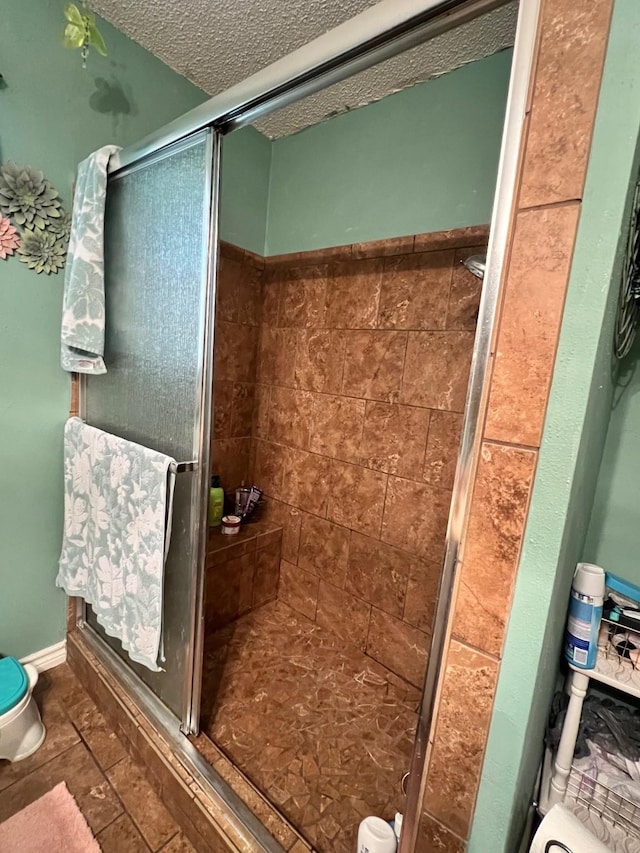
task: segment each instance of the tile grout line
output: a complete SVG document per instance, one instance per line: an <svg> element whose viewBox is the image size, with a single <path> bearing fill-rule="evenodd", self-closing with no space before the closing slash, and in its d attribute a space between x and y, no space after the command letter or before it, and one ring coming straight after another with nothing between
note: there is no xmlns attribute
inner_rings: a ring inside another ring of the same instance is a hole
<svg viewBox="0 0 640 853"><path fill-rule="evenodd" d="M56 699L55 701L60 705L66 719L78 736L79 740L23 776L17 779L8 786L1 790L5 791L10 789L13 785L26 779L33 774L63 756L71 750L80 745L84 748L95 765L100 775L107 783L114 796L122 809L116 816L97 832L90 828L92 835L96 838L109 826L126 814L130 816L122 800L108 778L106 769L103 769L82 733L70 716L69 717L68 708ZM119 763L124 760L124 756L110 766L114 767ZM123 747L122 743L118 737L117 733L113 731L116 737ZM140 835L146 845L146 840L140 831ZM88 693L86 698L92 699ZM150 851L150 846L147 845Z"/></svg>
<svg viewBox="0 0 640 853"><path fill-rule="evenodd" d="M433 412L438 410L426 409L428 416L428 421L422 457L421 470L420 474L421 476L421 484L431 486L432 484L425 479L425 473L427 462L427 457L429 446L429 442L432 426ZM460 443L458 440L458 450Z"/></svg>
<svg viewBox="0 0 640 853"><path fill-rule="evenodd" d="M456 258L457 250L453 250L452 255L453 255L450 270L449 284L448 284L446 304L445 309L444 324L443 331L449 331L449 318L454 277L456 266Z"/></svg>
<svg viewBox="0 0 640 853"><path fill-rule="evenodd" d="M176 820L176 825L179 827L175 833L154 853L160 853L167 848L170 843L176 839L178 835L182 834L182 830L180 826ZM186 838L186 834L184 837ZM152 848L149 849L152 850Z"/></svg>
<svg viewBox="0 0 640 853"><path fill-rule="evenodd" d="M482 436L481 443L484 444L488 444L492 446L503 447L531 452L540 453L540 446L524 444L507 440L495 439Z"/></svg>
<svg viewBox="0 0 640 853"><path fill-rule="evenodd" d="M455 839L460 841L464 844L466 844L466 840L456 832L450 828L439 819L435 817L432 813L425 808L422 808L422 815L426 816L432 821L447 832L448 834L452 835Z"/></svg>
<svg viewBox="0 0 640 853"><path fill-rule="evenodd" d="M124 744L114 728L107 721L97 704L85 690L86 698L70 707L75 707L88 699L94 704L111 733L115 736L124 751L124 755L108 767L103 768L83 732L76 724L69 714L69 709L60 702L58 702L70 724L78 734L80 740L94 762L99 772L107 783L114 796L122 808L122 812L105 825L94 837L98 836L107 828L121 818L123 814L129 817L149 851L153 851L152 846L148 842L141 828L127 807L108 775L113 768L127 760L133 763L140 770L138 762L129 755ZM173 839L180 831L179 827L166 843ZM166 809L160 797L153 790L154 794Z"/></svg>
<svg viewBox="0 0 640 853"><path fill-rule="evenodd" d="M178 828L174 834L161 845L167 844L181 831L178 823L173 817L160 797L153 788L144 775L144 771L147 767L141 768L137 760L132 757L127 753L125 748L126 754L111 766L110 770L127 761L133 764L135 768L139 771L144 780L150 787L153 795L167 812L170 816L172 821ZM162 848L154 849L147 839L145 834L132 813L128 809L124 801L109 777L105 770L103 774L111 789L123 808L123 813L127 815L151 853L155 853ZM109 824L110 825L123 815L120 815Z"/></svg>
<svg viewBox="0 0 640 853"><path fill-rule="evenodd" d="M550 210L561 207L572 205L581 205L583 200L582 198L568 198L552 202L545 202L538 204L523 206L519 206L516 213Z"/></svg>
<svg viewBox="0 0 640 853"><path fill-rule="evenodd" d="M275 388L279 388L284 390L301 392L337 398L343 397L347 399L387 405L391 407L395 406L414 409L426 409L460 415L464 413L457 409L435 408L431 406L426 406L408 402L391 402L387 399L379 397L364 397L341 392L336 393L309 388L284 385L277 383L272 383L264 387ZM468 331L469 330L450 330L456 333ZM414 330L397 330L412 333Z"/></svg>
<svg viewBox="0 0 640 853"><path fill-rule="evenodd" d="M473 652L481 655L500 665L502 659L500 655L497 655L484 649L479 646L472 643L458 635L455 631L452 631L452 640L467 648Z"/></svg>
<svg viewBox="0 0 640 853"><path fill-rule="evenodd" d="M91 754L101 773L117 801L120 805L122 811L116 816L104 827L99 831L101 832L95 834L96 839L106 828L114 823L121 818L123 814L128 816L132 820L131 816L129 815L124 803L118 792L116 790L108 776L106 770L102 770L92 752ZM145 838L134 823L144 843L150 850L151 848L146 842ZM125 759L126 756L124 756L111 766L114 767ZM120 741L122 745L124 750L124 744ZM92 751L87 747L90 753ZM115 737L118 737L117 733Z"/></svg>
<svg viewBox="0 0 640 853"><path fill-rule="evenodd" d="M330 456L296 446L284 444L282 442L261 440L265 443L279 447L283 449L306 454L321 458L340 465L350 466L395 478L443 492L451 492L452 488L438 485L433 485L422 480L413 479L387 470L374 468L364 465L359 462L348 461L341 458ZM304 509L274 496L266 495L296 509L327 520L332 520L327 516L320 516L310 510ZM507 443L483 439L483 442L503 445ZM539 448L523 446L523 449L538 450ZM425 410L431 412L445 410ZM508 445L517 447L520 445ZM345 526L335 522L341 526Z"/></svg>
<svg viewBox="0 0 640 853"><path fill-rule="evenodd" d="M124 816L128 817L131 822L138 833L142 841L149 853L153 853L152 849L141 832L139 828L127 810L117 794L114 789L114 793L123 807L123 811L107 824L97 833L95 833L94 837L98 842L101 835L110 827Z"/></svg>
<svg viewBox="0 0 640 853"><path fill-rule="evenodd" d="M402 367L402 371L400 376L399 399L397 405L404 405L400 402L401 398L402 400L405 381L405 377L409 337L410 332L407 329L406 334L404 353ZM415 407L418 408L423 408L421 407Z"/></svg>
<svg viewBox="0 0 640 853"><path fill-rule="evenodd" d="M377 538L354 528L347 527L310 511L285 502L277 498L268 497L272 500L285 506L294 511L334 525L344 530L350 531L379 543L387 548L394 550L413 558L421 560L425 560L430 563L436 565L439 561L417 552L408 550L400 546L378 537ZM431 486L426 483L418 483L415 481L407 480L407 482L423 485L447 494L451 495L451 489L447 489L439 486ZM284 560L291 563L291 560ZM298 565L297 562L291 565ZM280 522L274 522L276 525Z"/></svg>
<svg viewBox="0 0 640 853"><path fill-rule="evenodd" d="M81 739L67 747L60 752L45 761L27 773L17 778L8 785L1 789L0 790L0 797L6 791L8 791L15 785L23 781L65 754L74 748L79 745L84 745Z"/></svg>

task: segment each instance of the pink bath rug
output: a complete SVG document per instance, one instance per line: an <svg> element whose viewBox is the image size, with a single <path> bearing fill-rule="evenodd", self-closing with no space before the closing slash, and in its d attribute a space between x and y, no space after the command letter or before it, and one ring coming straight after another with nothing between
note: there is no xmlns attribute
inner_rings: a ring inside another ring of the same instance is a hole
<svg viewBox="0 0 640 853"><path fill-rule="evenodd" d="M93 835L73 797L68 790L66 785L63 781L46 794L0 824L0 853L71 853L100 853L100 847Z"/></svg>

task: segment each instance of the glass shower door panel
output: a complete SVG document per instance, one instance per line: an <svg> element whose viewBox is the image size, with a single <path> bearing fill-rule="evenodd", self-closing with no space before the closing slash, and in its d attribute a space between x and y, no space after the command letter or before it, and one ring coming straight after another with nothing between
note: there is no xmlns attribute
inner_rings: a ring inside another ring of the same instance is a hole
<svg viewBox="0 0 640 853"><path fill-rule="evenodd" d="M86 379L82 411L87 423L172 456L180 463L200 458L205 324L211 203L213 137L206 131L171 147L109 180L105 227L106 319L105 361L108 373ZM178 718L186 720L191 687L192 612L198 571L199 547L200 479L197 471L177 474L170 550L166 564L164 599L164 671L156 673L131 662L118 641L106 636L88 607L87 620Z"/></svg>

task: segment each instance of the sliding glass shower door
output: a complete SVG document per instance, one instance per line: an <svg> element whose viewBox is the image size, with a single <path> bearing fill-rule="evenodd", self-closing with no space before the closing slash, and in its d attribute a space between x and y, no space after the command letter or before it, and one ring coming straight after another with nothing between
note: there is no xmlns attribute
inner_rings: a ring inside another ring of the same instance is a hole
<svg viewBox="0 0 640 853"><path fill-rule="evenodd" d="M184 731L198 729L199 667L197 672L194 702L194 661L200 615L199 607L206 532L205 497L208 484L212 342L216 246L217 192L219 139L210 129L167 147L109 177L105 230L106 328L105 355L107 375L86 377L81 398L81 415L89 424L173 456L180 465L176 481L171 544L166 566L164 597L164 671L156 673L131 662L118 641L106 636L88 607L85 620L181 722Z"/></svg>

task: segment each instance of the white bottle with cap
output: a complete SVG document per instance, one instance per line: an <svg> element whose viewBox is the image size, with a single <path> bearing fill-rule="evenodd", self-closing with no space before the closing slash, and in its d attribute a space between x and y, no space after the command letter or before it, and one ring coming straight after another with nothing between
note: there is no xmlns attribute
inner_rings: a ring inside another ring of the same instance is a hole
<svg viewBox="0 0 640 853"><path fill-rule="evenodd" d="M359 827L357 845L357 853L396 853L397 847L397 840L394 832L389 823L378 817L373 816L369 816L362 821Z"/></svg>
<svg viewBox="0 0 640 853"><path fill-rule="evenodd" d="M605 570L597 565L586 563L578 563L575 570L571 590L565 640L565 656L572 666L585 669L591 669L595 666L599 628L602 615L605 587Z"/></svg>

